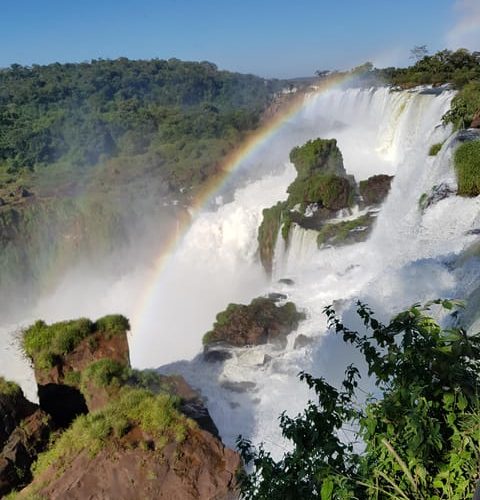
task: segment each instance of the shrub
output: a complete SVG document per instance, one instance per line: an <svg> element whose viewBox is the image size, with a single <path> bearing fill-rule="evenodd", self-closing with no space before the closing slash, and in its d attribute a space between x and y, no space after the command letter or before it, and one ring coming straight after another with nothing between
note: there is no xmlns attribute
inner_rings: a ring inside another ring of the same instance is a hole
<svg viewBox="0 0 480 500"><path fill-rule="evenodd" d="M480 140L474 140L476 141L466 142L460 145L455 152L454 158L454 162L458 186L458 194L462 196L473 197L480 194Z"/></svg>
<svg viewBox="0 0 480 500"><path fill-rule="evenodd" d="M38 320L31 326L23 331L22 346L25 353L39 368L47 369L54 365L55 356L64 355L72 351L80 341L93 332L93 323L89 320L85 318L80 319L55 323L51 325L47 325L44 321Z"/></svg>
<svg viewBox="0 0 480 500"><path fill-rule="evenodd" d="M97 331L102 332L106 332L112 335L119 334L123 334L130 330L130 325L128 319L121 315L108 315L98 319L95 323L95 327Z"/></svg>

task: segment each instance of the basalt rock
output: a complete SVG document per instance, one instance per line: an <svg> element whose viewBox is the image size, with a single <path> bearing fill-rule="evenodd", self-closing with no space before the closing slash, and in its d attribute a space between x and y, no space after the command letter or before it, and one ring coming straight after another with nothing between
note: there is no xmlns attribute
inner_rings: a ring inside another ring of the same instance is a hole
<svg viewBox="0 0 480 500"><path fill-rule="evenodd" d="M299 322L305 318L304 314L297 311L295 304L288 302L282 306L277 306L274 300L263 297L253 299L249 305L235 304L229 304L226 310L218 314L212 330L205 334L203 341L205 345L213 344L217 342L222 342L235 347L241 347L272 343L276 343L285 348L287 340L286 336L298 327Z"/></svg>
<svg viewBox="0 0 480 500"><path fill-rule="evenodd" d="M86 450L77 455L65 470L52 466L34 480L32 484L18 495L19 499L31 498L28 495L36 495L40 498L79 500L89 499L93 500L112 499L119 500L142 499L151 500L160 498L190 500L232 500L238 498L236 487L236 474L241 465L238 454L222 445L220 441L207 432L200 429L190 429L181 445L170 441L160 452L141 429L134 428L124 437L123 442L113 447L105 448L92 458ZM141 442L150 443L151 448L139 446Z"/></svg>
<svg viewBox="0 0 480 500"><path fill-rule="evenodd" d="M53 429L50 417L37 406L26 399L18 385L0 379L0 413L1 417L0 438L0 496L6 495L12 490L26 485L32 478L30 470L31 465L37 458L38 454L46 448L51 433Z"/></svg>
<svg viewBox="0 0 480 500"><path fill-rule="evenodd" d="M360 195L362 196L364 204L368 206L381 204L388 194L390 189L393 176L381 174L382 175L375 175L365 180L359 182L359 187Z"/></svg>

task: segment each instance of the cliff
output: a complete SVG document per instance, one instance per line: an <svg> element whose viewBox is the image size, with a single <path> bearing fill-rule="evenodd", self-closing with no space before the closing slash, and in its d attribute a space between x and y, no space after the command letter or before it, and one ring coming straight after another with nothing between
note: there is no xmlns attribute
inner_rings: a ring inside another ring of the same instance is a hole
<svg viewBox="0 0 480 500"><path fill-rule="evenodd" d="M180 376L162 376L152 370L142 371L132 369L129 362L128 339L129 322L124 316L110 315L93 322L85 318L48 325L40 320L23 332L23 348L33 365L39 389L40 409L21 399L12 400L6 407L11 410L4 426L11 436L20 425L29 427L22 419L40 411L52 425L42 436L43 451L50 436L51 443L46 450L18 467L28 480L22 482L10 480L7 473L0 477L4 482L4 493L30 482L28 486L18 493L17 498L140 498L225 499L236 498L236 474L241 466L239 455L224 446L218 436L218 431L199 395Z"/></svg>

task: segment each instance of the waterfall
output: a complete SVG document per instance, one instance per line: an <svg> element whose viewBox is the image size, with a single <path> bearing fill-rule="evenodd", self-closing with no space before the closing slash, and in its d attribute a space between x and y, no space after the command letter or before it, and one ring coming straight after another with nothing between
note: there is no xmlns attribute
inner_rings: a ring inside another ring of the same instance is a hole
<svg viewBox="0 0 480 500"><path fill-rule="evenodd" d="M131 343L132 362L138 368L161 366L161 371L180 373L203 394L224 441L232 446L240 433L256 442L263 441L276 454L282 453L285 445L280 435L277 418L284 409L291 415L301 410L308 398L308 391L296 376L301 369L334 377L346 364L345 353L325 335L326 325L323 309L334 301L346 319L354 318L351 304L356 298L368 302L381 317L388 318L392 313L413 303L443 296L463 297L471 293L480 275L480 266L470 264L468 269L458 263L459 256L477 238L470 230L480 228L480 200L449 196L421 210L418 202L424 193L428 197L440 184L455 190L452 162L452 149L455 141L450 128L442 126L441 117L449 107L453 92L446 91L436 94L419 89L398 92L378 88L335 90L307 97L303 110L287 122L263 149L248 162L252 180L237 189L229 200L198 215L179 249L167 265L142 329L133 328ZM288 160L289 149L317 137L337 139L347 172L359 181L375 174L394 175L391 191L381 208L372 233L367 241L338 248L317 249L315 232L293 227L288 247L278 238L274 264L274 278L269 282L258 262L256 236L263 209L287 197L286 189L297 173ZM200 356L202 335L211 327L217 313L230 302L248 302L254 297L272 291L285 293L308 317L291 336L285 351L270 345L232 350L232 358L222 363L206 364ZM151 263L141 262L117 282L89 288L89 302L79 304L68 282L27 316L49 320L81 315L92 316L119 311L129 316L134 299L145 285ZM437 157L428 157L430 145L445 141ZM299 334L311 340L311 344L301 348L293 348ZM278 283L281 277L291 278L294 284Z"/></svg>

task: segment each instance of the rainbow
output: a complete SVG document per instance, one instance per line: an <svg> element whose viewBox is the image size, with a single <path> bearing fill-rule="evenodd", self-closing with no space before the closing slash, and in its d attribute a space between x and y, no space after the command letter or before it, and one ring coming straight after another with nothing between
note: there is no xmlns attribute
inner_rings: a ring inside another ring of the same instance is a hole
<svg viewBox="0 0 480 500"><path fill-rule="evenodd" d="M248 136L239 147L226 156L220 168L219 173L204 184L190 207L190 216L183 216L179 221L176 228L163 243L159 253L154 262L152 271L134 309L132 320L135 330L142 327L142 322L154 299L156 290L160 283L162 272L170 256L174 255L180 246L192 223L204 207L221 189L242 163L246 160L273 137L289 120L302 111L306 104L305 94L301 93L295 97L270 119L265 121L260 128ZM332 76L322 81L314 92L315 95L325 92L346 83L355 77L350 73Z"/></svg>

